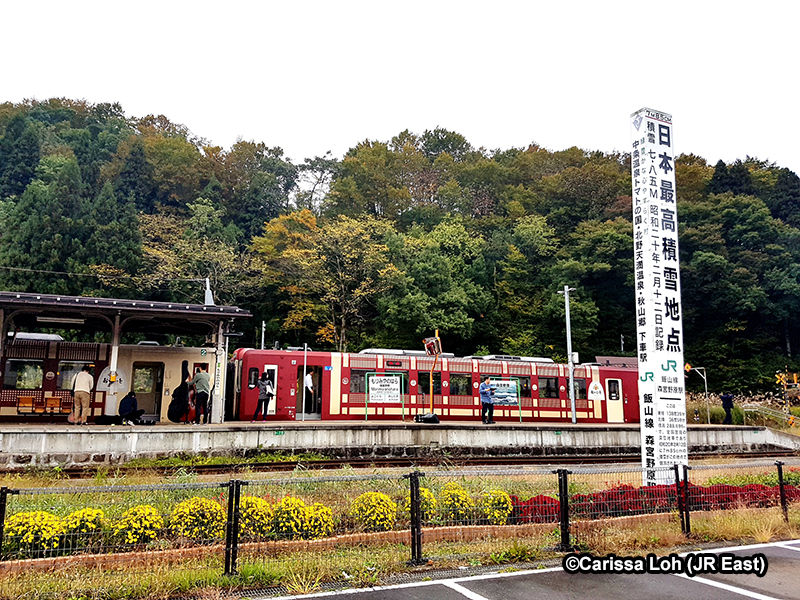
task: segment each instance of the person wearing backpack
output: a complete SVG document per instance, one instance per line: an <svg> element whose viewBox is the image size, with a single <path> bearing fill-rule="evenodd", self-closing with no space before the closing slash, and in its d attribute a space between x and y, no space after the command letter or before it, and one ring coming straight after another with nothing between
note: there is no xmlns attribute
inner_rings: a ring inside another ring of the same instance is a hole
<svg viewBox="0 0 800 600"><path fill-rule="evenodd" d="M269 403L274 395L274 387L273 383L266 372L263 372L257 383L258 390L259 390L257 407L252 419L251 422L256 422L259 415L261 413L263 422L267 420L267 412Z"/></svg>

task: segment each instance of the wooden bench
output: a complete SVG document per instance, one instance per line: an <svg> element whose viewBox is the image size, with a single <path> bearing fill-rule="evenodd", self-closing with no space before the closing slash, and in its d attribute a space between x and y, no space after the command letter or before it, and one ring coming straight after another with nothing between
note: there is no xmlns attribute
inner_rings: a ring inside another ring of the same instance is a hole
<svg viewBox="0 0 800 600"><path fill-rule="evenodd" d="M68 414L72 412L73 404L72 398L62 398L55 396L50 396L42 399L38 399L32 396L19 396L16 400L17 414L47 414L51 415L62 414Z"/></svg>
<svg viewBox="0 0 800 600"><path fill-rule="evenodd" d="M31 396L19 396L16 400L17 414L24 414L45 413L45 408L44 401Z"/></svg>

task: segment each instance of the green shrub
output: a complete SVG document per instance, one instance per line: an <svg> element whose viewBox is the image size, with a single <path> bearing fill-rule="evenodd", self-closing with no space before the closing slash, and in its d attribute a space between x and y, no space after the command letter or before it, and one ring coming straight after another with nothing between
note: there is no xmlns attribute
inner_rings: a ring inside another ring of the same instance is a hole
<svg viewBox="0 0 800 600"><path fill-rule="evenodd" d="M388 531L394 527L397 511L397 504L385 494L378 492L366 492L355 499L351 505L349 512L349 516L366 531Z"/></svg>
<svg viewBox="0 0 800 600"><path fill-rule="evenodd" d="M164 526L163 520L155 507L148 505L139 505L128 510L116 521L112 525L113 536L126 544L138 544L150 542L155 539Z"/></svg>
<svg viewBox="0 0 800 600"><path fill-rule="evenodd" d="M513 510L513 504L509 496L506 492L499 490L493 490L483 493L480 505L484 518L494 525L502 525L506 524Z"/></svg>
<svg viewBox="0 0 800 600"><path fill-rule="evenodd" d="M466 523L472 520L475 506L474 502L464 488L457 484L452 482L446 484L440 493L439 503L441 507L442 515L445 521L455 523Z"/></svg>
<svg viewBox="0 0 800 600"><path fill-rule="evenodd" d="M226 520L226 514L223 508L216 502L208 498L194 497L181 502L174 508L170 518L170 533L176 536L196 540L204 540L223 537Z"/></svg>
<svg viewBox="0 0 800 600"><path fill-rule="evenodd" d="M51 554L63 545L63 537L66 531L64 522L57 516L45 511L18 512L5 521L5 537L10 551L24 557L39 557L44 555Z"/></svg>
<svg viewBox="0 0 800 600"><path fill-rule="evenodd" d="M424 520L430 519L435 513L437 506L437 502L435 497L429 488L420 487L421 518ZM410 493L406 495L403 505L403 512L406 517L410 517L410 502L411 504Z"/></svg>
<svg viewBox="0 0 800 600"><path fill-rule="evenodd" d="M240 499L240 533L246 536L265 537L269 535L271 531L274 514L274 509L267 501L261 498L250 496L245 496Z"/></svg>

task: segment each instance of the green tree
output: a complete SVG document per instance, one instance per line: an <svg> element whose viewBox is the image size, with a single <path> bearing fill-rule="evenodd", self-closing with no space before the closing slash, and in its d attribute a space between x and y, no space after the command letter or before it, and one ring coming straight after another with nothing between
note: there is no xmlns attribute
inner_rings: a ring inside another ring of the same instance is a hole
<svg viewBox="0 0 800 600"><path fill-rule="evenodd" d="M6 128L5 134L0 141L0 198L21 195L33 179L40 159L39 139L34 126L22 115L18 114L12 118Z"/></svg>

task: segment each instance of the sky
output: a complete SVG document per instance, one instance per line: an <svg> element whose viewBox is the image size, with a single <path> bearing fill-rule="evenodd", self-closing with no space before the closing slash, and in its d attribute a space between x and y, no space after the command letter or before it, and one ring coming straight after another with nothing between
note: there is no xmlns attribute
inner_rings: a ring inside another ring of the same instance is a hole
<svg viewBox="0 0 800 600"><path fill-rule="evenodd" d="M629 151L629 115L645 106L673 115L676 154L695 153L711 163L756 157L800 173L800 128L797 116L798 54L795 28L800 19L800 2L763 0L757 4L710 0L657 2L511 1L302 1L102 1L0 0L1 36L0 102L63 97L91 102L119 102L129 118L161 113L214 145L230 148L239 138L281 147L294 163L330 152L337 158L364 139L386 141L405 129L417 134L438 127L461 133L475 147L507 149L535 143L554 151L576 146L589 151Z"/></svg>

